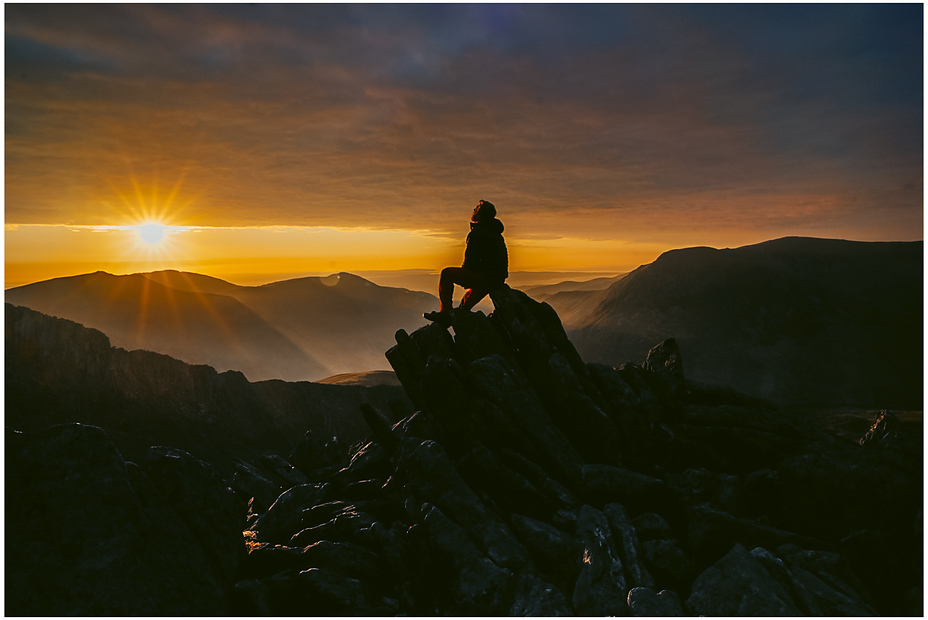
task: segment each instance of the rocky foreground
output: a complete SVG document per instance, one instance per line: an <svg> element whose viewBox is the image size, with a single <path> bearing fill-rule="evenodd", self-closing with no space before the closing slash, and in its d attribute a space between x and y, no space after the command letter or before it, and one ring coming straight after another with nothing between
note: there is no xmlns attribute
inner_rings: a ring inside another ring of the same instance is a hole
<svg viewBox="0 0 928 620"><path fill-rule="evenodd" d="M308 432L288 456L268 454L251 463L240 461L233 478L224 481L210 465L176 448L154 447L138 462L126 462L100 427L68 424L28 433L6 429L6 614L11 615L645 615L922 615L922 448L920 439L905 436L887 412L858 444L818 431L803 420L725 388L696 385L684 378L681 354L672 339L652 348L644 363L612 367L582 362L551 308L507 287L492 295L496 312L462 315L450 331L434 324L398 337L387 355L416 410L412 415L361 407L372 437L345 450L337 441Z"/></svg>

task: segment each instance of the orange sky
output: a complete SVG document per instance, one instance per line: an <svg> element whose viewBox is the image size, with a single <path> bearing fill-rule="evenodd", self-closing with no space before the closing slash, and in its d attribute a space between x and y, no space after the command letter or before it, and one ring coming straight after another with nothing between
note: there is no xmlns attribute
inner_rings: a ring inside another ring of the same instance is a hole
<svg viewBox="0 0 928 620"><path fill-rule="evenodd" d="M5 7L5 286L102 269L119 274L165 268L198 271L243 284L338 271L437 270L460 262L470 211L480 198L496 203L511 253L511 271L624 272L655 259L663 250L694 245L733 247L791 235L873 240L912 240L923 238L922 5L10 5ZM145 242L135 227L149 221L170 227L158 243Z"/></svg>

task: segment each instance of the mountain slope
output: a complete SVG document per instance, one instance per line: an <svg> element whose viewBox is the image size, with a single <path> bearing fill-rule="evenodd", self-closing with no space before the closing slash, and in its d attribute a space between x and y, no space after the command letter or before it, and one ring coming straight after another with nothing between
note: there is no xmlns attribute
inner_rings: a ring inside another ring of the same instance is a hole
<svg viewBox="0 0 928 620"><path fill-rule="evenodd" d="M922 243L871 243L805 238L785 238L735 249L690 248L666 252L653 263L639 268L603 292L557 294L548 301L561 315L570 336L585 359L617 365L640 356L652 342L674 336L687 358L687 374L696 380L729 385L741 391L785 403L920 408L922 391Z"/></svg>
<svg viewBox="0 0 928 620"><path fill-rule="evenodd" d="M104 332L110 337L114 345L131 350L142 349L163 353L192 364L207 364L220 371L239 370L251 379L280 378L294 380L326 375L325 366L310 353L302 349L259 315L235 298L223 295L183 291L167 287L139 274L120 276L97 272L92 274L51 280L6 291L6 301L50 315L68 319Z"/></svg>
<svg viewBox="0 0 928 620"><path fill-rule="evenodd" d="M390 412L389 400L407 401L401 388L384 385L372 387L266 381L250 383L237 371L218 373L207 365L190 365L171 357L147 351L128 351L111 347L107 336L97 330L7 303L5 307L5 423L19 430L31 431L71 421L104 427L127 459L138 459L150 445L174 446L196 454L228 472L233 457L252 459L269 452L288 454L308 430L314 430L323 442L334 435L348 444L363 438L369 431L358 410L365 402Z"/></svg>
<svg viewBox="0 0 928 620"><path fill-rule="evenodd" d="M341 373L388 369L383 353L396 329L418 325L423 312L436 306L435 298L428 294L381 287L348 273L321 278L303 278L254 287L243 287L203 275L172 271L166 271L117 277L103 272L50 280L7 290L5 300L104 331L115 345L130 349L143 349L163 353L193 364L207 364L221 370L241 370L251 380L280 379L290 381L315 380Z"/></svg>

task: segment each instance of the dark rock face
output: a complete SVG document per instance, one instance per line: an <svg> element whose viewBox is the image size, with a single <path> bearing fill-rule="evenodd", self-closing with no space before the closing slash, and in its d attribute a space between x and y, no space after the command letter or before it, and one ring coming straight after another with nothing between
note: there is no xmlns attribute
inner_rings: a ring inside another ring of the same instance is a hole
<svg viewBox="0 0 928 620"><path fill-rule="evenodd" d="M74 424L53 427L33 433L7 432L6 517L6 613L13 615L218 615L231 613L229 594L244 546L237 519L228 520L226 490L219 480L189 456L156 455L148 465L154 480L132 463L125 462L101 428ZM178 463L162 463L163 458L178 458Z"/></svg>
<svg viewBox="0 0 928 620"><path fill-rule="evenodd" d="M509 288L493 291L495 313L461 315L450 330L432 323L410 334L400 331L387 355L416 410L393 423L397 409L361 408L370 437L345 451L325 428L294 436L289 458L271 454L238 462L230 482L235 500L204 464L180 450L154 449L138 468L111 454L92 485L53 471L31 479L42 460L12 446L30 435L8 435L8 469L18 476L11 498L37 511L30 489L47 484L85 489L76 510L95 510L108 516L93 523L114 540L133 535L149 513L161 517L154 533L178 527L197 576L141 611L171 613L182 608L188 592L203 590L188 614L239 612L261 615L492 615L917 615L921 613L921 450L904 440L874 450L811 429L802 418L727 389L693 384L684 379L681 351L669 340L652 349L643 365L627 363L619 369L582 363L551 308ZM50 587L47 568L59 559L19 505L7 511L8 542L21 528L33 538L8 552L7 570L21 591L40 592ZM13 596L6 611L57 613L92 612L86 602L69 599L53 607L30 606ZM116 590L124 572L98 576ZM225 537L238 510L237 543ZM90 546L77 561L99 565ZM95 464L105 451L74 455Z"/></svg>

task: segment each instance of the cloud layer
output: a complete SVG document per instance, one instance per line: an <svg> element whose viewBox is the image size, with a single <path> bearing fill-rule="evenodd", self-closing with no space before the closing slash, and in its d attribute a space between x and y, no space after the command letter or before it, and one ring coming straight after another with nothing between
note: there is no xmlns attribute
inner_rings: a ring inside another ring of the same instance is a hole
<svg viewBox="0 0 928 620"><path fill-rule="evenodd" d="M527 239L584 238L708 244L795 234L871 239L921 238L923 176L922 5L11 5L6 6L6 221L21 224L121 225L134 201L174 195L177 224L219 226L269 225L358 227L418 230L458 236L473 204L482 197L496 202L509 230Z"/></svg>

